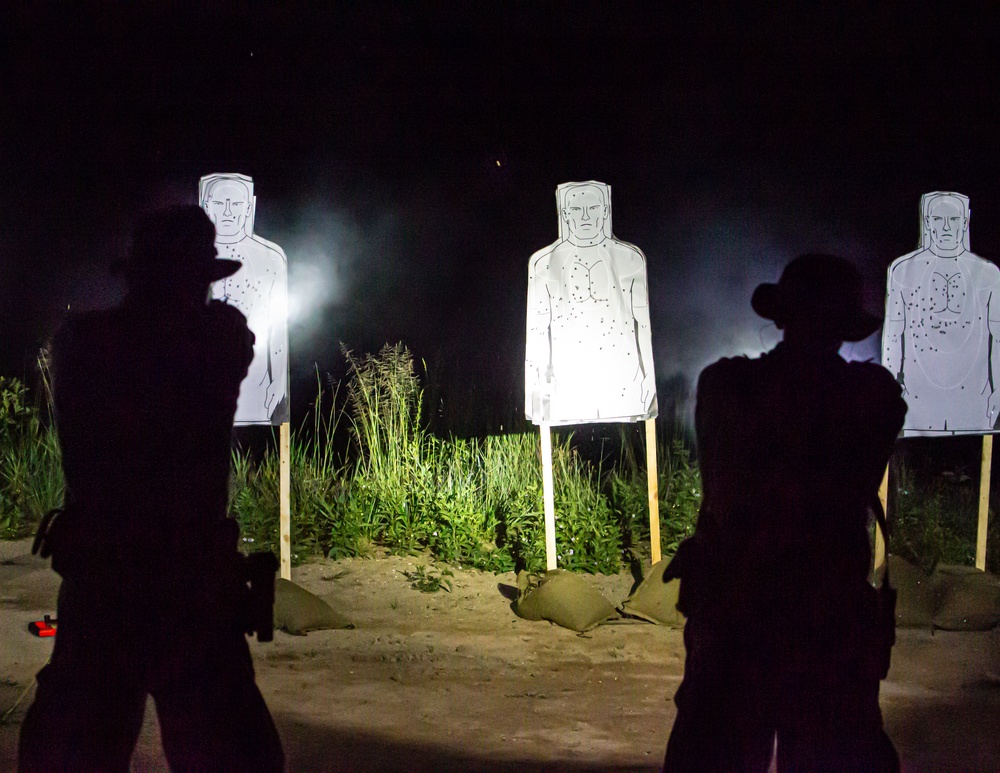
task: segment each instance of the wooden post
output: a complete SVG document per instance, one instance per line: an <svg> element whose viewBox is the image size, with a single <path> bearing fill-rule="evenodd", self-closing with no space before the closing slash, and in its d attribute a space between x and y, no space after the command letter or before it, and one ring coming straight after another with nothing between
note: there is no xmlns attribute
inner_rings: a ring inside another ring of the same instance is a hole
<svg viewBox="0 0 1000 773"><path fill-rule="evenodd" d="M662 559L658 502L658 470L656 441L655 418L645 419L647 476L651 550L651 560L654 565Z"/></svg>
<svg viewBox="0 0 1000 773"><path fill-rule="evenodd" d="M290 427L289 422L280 423L279 443L280 447L279 454L279 533L280 555L280 576L285 579L291 580L290 521Z"/></svg>
<svg viewBox="0 0 1000 773"><path fill-rule="evenodd" d="M543 493L546 557L546 564L547 570L554 570L557 566L553 481L552 460L552 450L550 425L546 422L542 422L539 426L540 430L543 474Z"/></svg>
<svg viewBox="0 0 1000 773"><path fill-rule="evenodd" d="M984 572L986 568L986 556L989 510L989 499L993 441L992 434L985 434L983 438L979 503L976 555L976 568Z"/></svg>
<svg viewBox="0 0 1000 773"><path fill-rule="evenodd" d="M876 525L875 534L875 546L874 565L876 571L880 569L885 562L886 558L886 551L887 547L880 527ZM878 495L888 523L888 512L887 503L888 489L889 469L888 464L879 488Z"/></svg>

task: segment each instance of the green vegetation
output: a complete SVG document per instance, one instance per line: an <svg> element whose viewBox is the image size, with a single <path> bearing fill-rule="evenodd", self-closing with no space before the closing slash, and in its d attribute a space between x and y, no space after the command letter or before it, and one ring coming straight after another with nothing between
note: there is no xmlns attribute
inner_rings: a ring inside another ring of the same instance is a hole
<svg viewBox="0 0 1000 773"><path fill-rule="evenodd" d="M681 541L693 534L702 495L700 475L696 463L691 460L691 453L682 439L674 437L668 445L660 444L657 450L659 473L658 487L659 499L661 549L666 556L673 555ZM620 472L610 478L611 498L616 510L620 514L625 531L624 543L633 551L648 551L650 528L648 512L648 493L645 468L639 466L634 449L627 445Z"/></svg>
<svg viewBox="0 0 1000 773"><path fill-rule="evenodd" d="M42 418L50 413L29 400L25 385L16 379L0 377L0 489L0 538L9 539L27 536L45 512L61 504L63 490L60 451L54 428Z"/></svg>
<svg viewBox="0 0 1000 773"><path fill-rule="evenodd" d="M440 568L408 579L420 590L450 589L448 565L498 571L545 568L541 467L537 431L469 439L441 438L428 431L422 412L424 393L412 356L401 344L361 358L345 351L350 370L344 395L317 380L317 398L307 422L291 433L291 497L293 562L314 555L337 557L374 555L376 549L424 556ZM604 468L583 458L570 433L553 433L553 449L557 542L560 566L569 570L612 573L650 553L644 452L636 434L623 431L619 454ZM0 536L6 539L29 535L43 513L61 502L62 490L59 449L46 402L31 401L23 383L0 377ZM973 564L978 486L968 479L927 474L897 463L890 509L895 528L890 549L931 569L938 562ZM246 550L278 549L279 461L275 442L261 453L234 450L231 508L241 525ZM661 544L665 557L673 554L679 543L693 532L701 497L701 475L683 439L666 437L658 447ZM993 572L1000 568L1000 533L994 516L987 561ZM42 366L42 395L48 394Z"/></svg>
<svg viewBox="0 0 1000 773"><path fill-rule="evenodd" d="M453 583L449 578L454 576L454 572L447 567L428 569L424 565L419 565L414 570L403 573L413 589L426 593L433 593L444 590L450 593L453 589Z"/></svg>
<svg viewBox="0 0 1000 773"><path fill-rule="evenodd" d="M537 433L517 433L474 439L442 439L428 432L422 419L423 391L411 354L401 344L361 358L345 351L350 368L346 408L334 396L325 412L320 388L310 425L293 434L291 447L293 542L297 560L312 552L328 556L369 555L376 546L400 553L425 553L446 564L496 571L544 569L545 557L541 471ZM553 447L557 544L560 566L574 571L618 572L626 549L648 551L649 532L645 475L628 450L627 474L596 469L581 457L568 434L554 434ZM255 463L243 452L234 454L233 505L249 547L276 547L278 459L272 450ZM661 513L670 516L663 525L664 543L670 553L693 528L701 495L698 473L681 443L661 447ZM332 451L334 431L340 428L350 433L351 449L341 459Z"/></svg>
<svg viewBox="0 0 1000 773"><path fill-rule="evenodd" d="M894 485L890 503L891 529L890 552L922 566L929 574L938 563L974 565L979 502L979 479L950 472L933 476L917 476L914 470L904 464L896 464L892 478ZM1000 476L994 471L991 482L990 531L987 547L986 564L990 571L1000 572L1000 525L997 521L996 509L1000 495Z"/></svg>

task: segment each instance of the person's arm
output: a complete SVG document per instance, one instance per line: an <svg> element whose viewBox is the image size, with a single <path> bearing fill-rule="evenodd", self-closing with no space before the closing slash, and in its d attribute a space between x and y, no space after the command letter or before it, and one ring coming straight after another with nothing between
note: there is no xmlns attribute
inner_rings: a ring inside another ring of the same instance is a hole
<svg viewBox="0 0 1000 773"><path fill-rule="evenodd" d="M904 423L907 405L901 394L901 387L888 377L885 371L870 363L851 363L850 367L856 373L857 391L851 401L857 408L855 433L865 441L858 443L856 451L850 459L850 469L856 471L859 476L859 491L874 492L880 484L886 467Z"/></svg>
<svg viewBox="0 0 1000 773"><path fill-rule="evenodd" d="M715 513L720 507L720 498L725 499L720 490L727 470L723 458L725 441L731 428L726 426L727 409L730 402L728 373L733 368L732 361L722 360L707 367L700 373L696 390L695 425L697 458L702 487L702 498L698 523L698 532L714 533L718 525Z"/></svg>
<svg viewBox="0 0 1000 773"><path fill-rule="evenodd" d="M231 401L234 411L242 383L247 374L254 357L255 335L248 326L246 318L236 307L220 301L213 300L207 308L208 319L213 331L212 339L218 348L219 354L213 359L216 364L222 397L227 401Z"/></svg>
<svg viewBox="0 0 1000 773"><path fill-rule="evenodd" d="M87 382L82 373L81 360L76 351L74 326L71 321L58 330L49 343L49 374L55 425L59 439L62 465L65 477L71 482L75 482L80 476L86 454L79 454L79 441L86 429L85 423L81 418L86 401L81 389Z"/></svg>

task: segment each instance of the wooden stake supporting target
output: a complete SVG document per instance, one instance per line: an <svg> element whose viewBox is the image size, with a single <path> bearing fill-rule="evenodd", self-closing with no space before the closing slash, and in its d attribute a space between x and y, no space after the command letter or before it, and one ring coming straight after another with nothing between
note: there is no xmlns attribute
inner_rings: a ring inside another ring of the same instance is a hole
<svg viewBox="0 0 1000 773"><path fill-rule="evenodd" d="M539 424L541 445L543 484L543 497L546 555L546 569L552 570L557 568L557 559L554 502L554 487L552 453L551 426L544 422ZM658 473L656 445L655 419L645 419L646 436L648 500L650 513L651 547L652 563L657 563L662 559L659 526L658 493Z"/></svg>
<svg viewBox="0 0 1000 773"><path fill-rule="evenodd" d="M547 569L555 569L557 563L550 427L598 423L643 421L657 414L657 404L645 255L635 246L614 237L612 229L611 187L602 181L590 180L560 184L556 191L560 238L531 256L528 271L524 380L525 417L540 428L542 446Z"/></svg>
<svg viewBox="0 0 1000 773"><path fill-rule="evenodd" d="M279 533L280 555L280 576L285 579L291 580L290 531L290 427L289 422L280 423L279 443Z"/></svg>
<svg viewBox="0 0 1000 773"><path fill-rule="evenodd" d="M552 459L551 429L548 423L543 422L539 425L541 441L543 484L543 496L546 554L546 569L551 570L557 568L553 478Z"/></svg>
<svg viewBox="0 0 1000 773"><path fill-rule="evenodd" d="M658 472L656 439L655 418L645 419L646 439L647 473L648 497L650 525L651 560L654 565L662 559L658 502Z"/></svg>
<svg viewBox="0 0 1000 773"><path fill-rule="evenodd" d="M976 554L976 568L984 572L986 568L986 553L989 513L989 502L993 441L993 435L984 435L983 440L978 520Z"/></svg>

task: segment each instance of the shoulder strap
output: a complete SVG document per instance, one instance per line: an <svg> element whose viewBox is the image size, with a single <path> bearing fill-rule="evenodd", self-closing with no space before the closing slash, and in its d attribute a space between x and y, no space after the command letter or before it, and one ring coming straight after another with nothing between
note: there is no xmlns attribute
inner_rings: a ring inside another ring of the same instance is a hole
<svg viewBox="0 0 1000 773"><path fill-rule="evenodd" d="M889 530L884 509L880 498L876 495L873 499L871 507L875 516L877 522L887 546L890 538Z"/></svg>
<svg viewBox="0 0 1000 773"><path fill-rule="evenodd" d="M871 508L874 514L877 523L882 532L886 548L886 552L888 557L888 550L890 534L886 516L880 497L877 495L872 498ZM885 564L885 572L883 581L883 585L888 585L889 581L889 564L887 556Z"/></svg>

